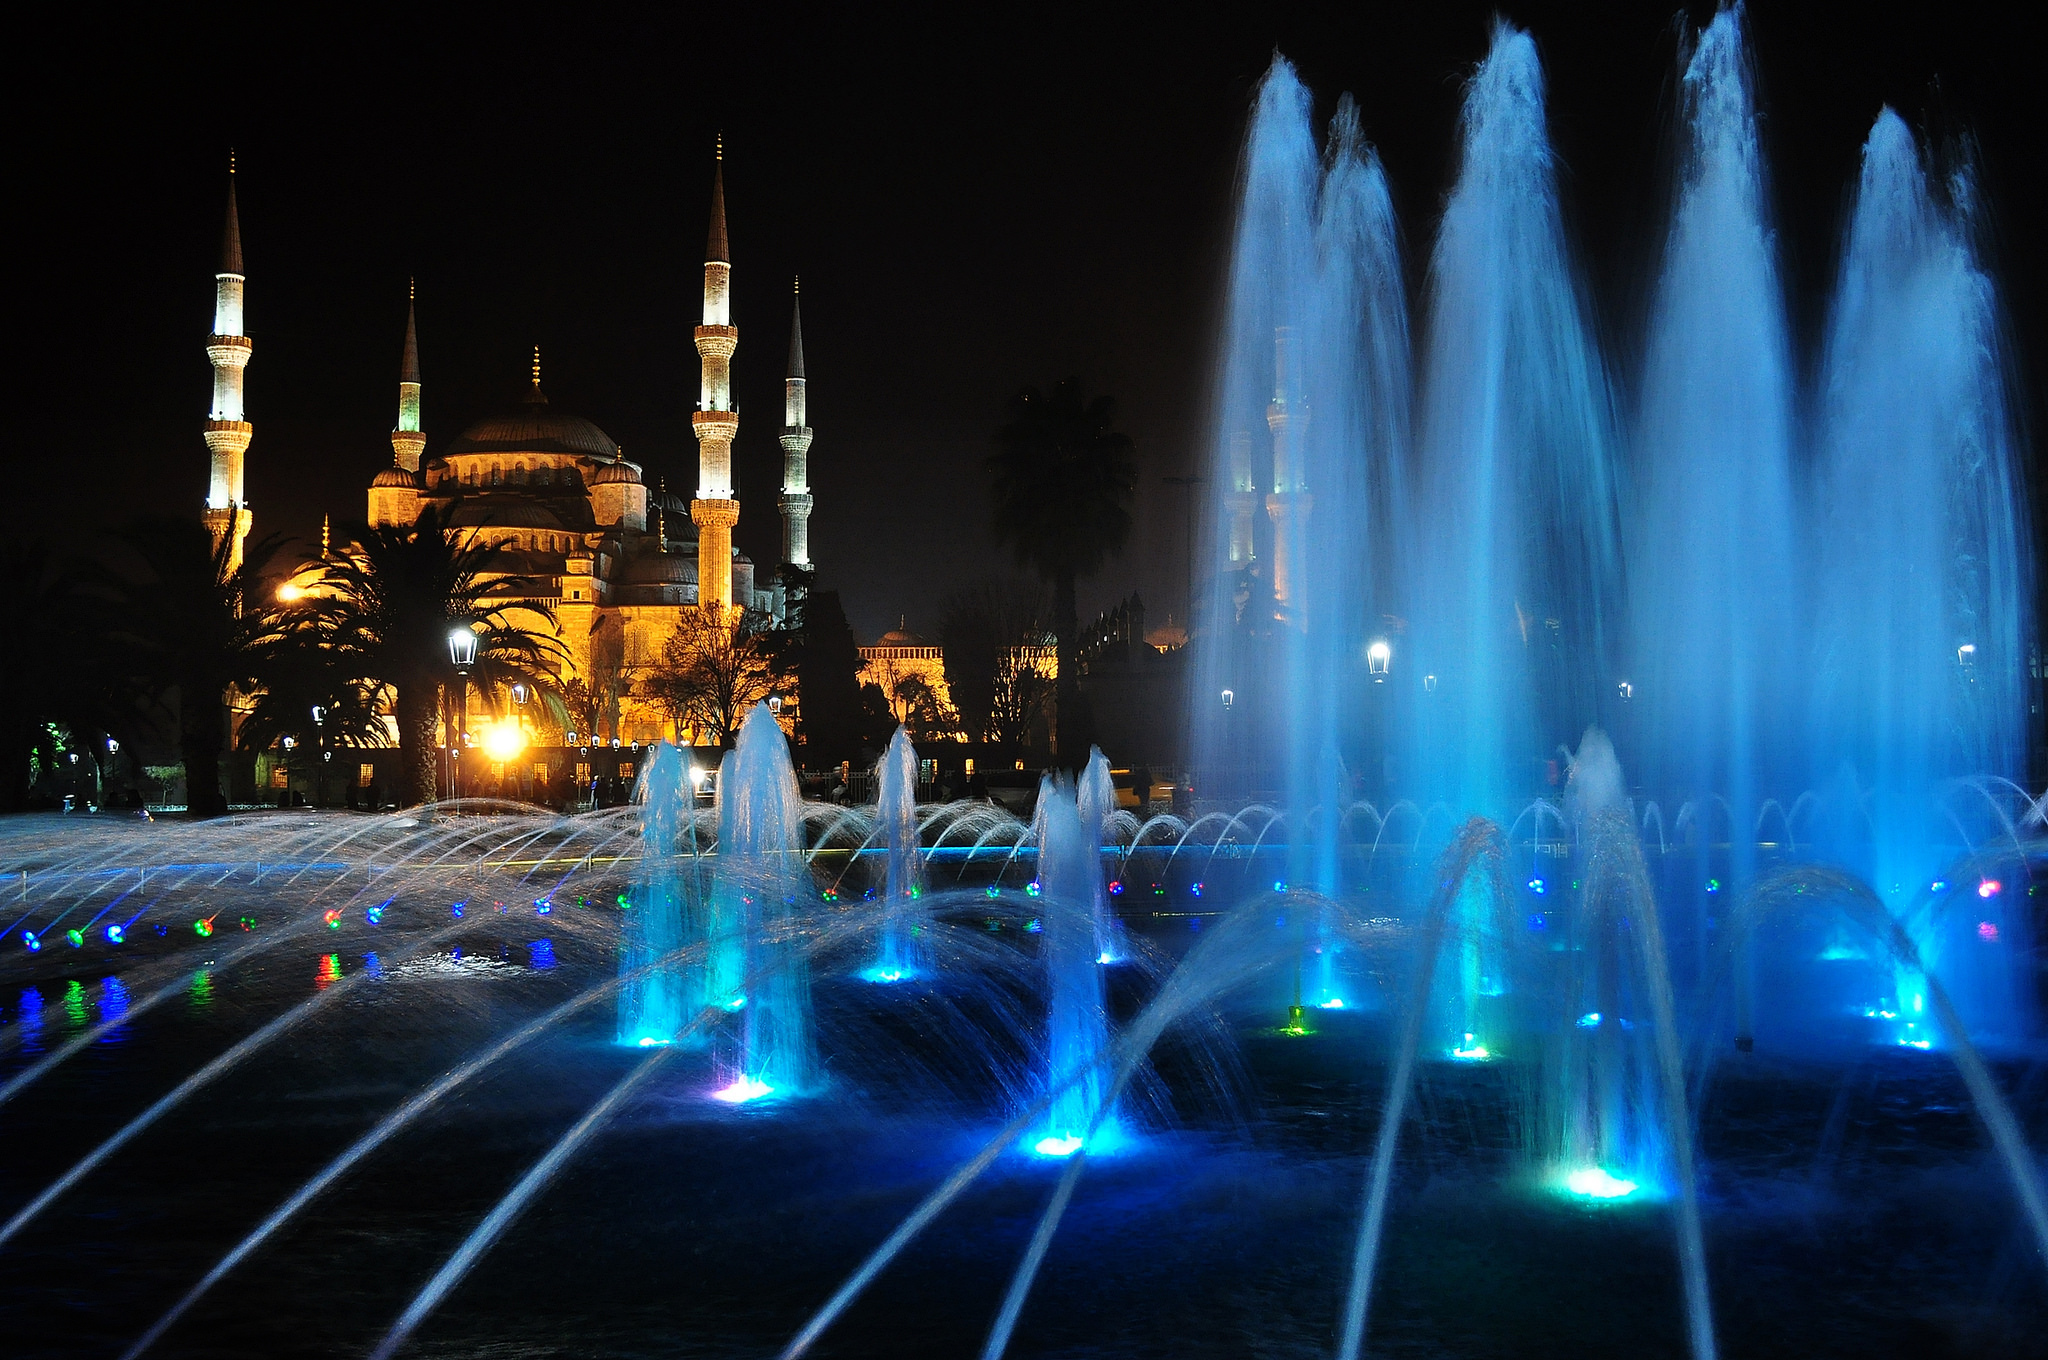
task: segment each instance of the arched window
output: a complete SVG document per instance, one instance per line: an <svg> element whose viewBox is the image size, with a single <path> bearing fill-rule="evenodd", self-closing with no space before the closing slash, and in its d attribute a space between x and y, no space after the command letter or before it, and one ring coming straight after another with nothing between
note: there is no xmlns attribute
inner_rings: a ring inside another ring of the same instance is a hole
<svg viewBox="0 0 2048 1360"><path fill-rule="evenodd" d="M502 469L500 465L494 464L490 470L490 479L489 484L492 486L497 486L502 484Z"/></svg>

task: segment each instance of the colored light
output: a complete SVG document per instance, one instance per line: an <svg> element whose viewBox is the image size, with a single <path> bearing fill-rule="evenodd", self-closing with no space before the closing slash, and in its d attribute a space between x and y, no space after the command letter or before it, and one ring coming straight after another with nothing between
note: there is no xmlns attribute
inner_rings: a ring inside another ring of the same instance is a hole
<svg viewBox="0 0 2048 1360"><path fill-rule="evenodd" d="M462 918L465 913L466 903L458 902L451 905L451 913L454 918Z"/></svg>
<svg viewBox="0 0 2048 1360"><path fill-rule="evenodd" d="M1204 884L1200 880L1191 885L1190 890L1190 895L1198 898L1203 895Z"/></svg>
<svg viewBox="0 0 2048 1360"><path fill-rule="evenodd" d="M1542 913L1531 914L1529 921L1529 928L1533 930L1544 930L1547 926L1547 916Z"/></svg>
<svg viewBox="0 0 2048 1360"><path fill-rule="evenodd" d="M630 903L626 897L622 894L617 897L617 905L623 910L630 910Z"/></svg>
<svg viewBox="0 0 2048 1360"><path fill-rule="evenodd" d="M84 937L82 931L74 928L66 931L66 938L74 948L82 947Z"/></svg>
<svg viewBox="0 0 2048 1360"><path fill-rule="evenodd" d="M740 1104L771 1095L775 1088L756 1078L741 1075L725 1087L713 1092L713 1098L729 1104Z"/></svg>
<svg viewBox="0 0 2048 1360"><path fill-rule="evenodd" d="M1084 1140L1078 1135L1068 1134L1063 1136L1049 1136L1038 1141L1033 1149L1038 1155L1055 1158L1064 1158L1070 1156L1081 1148Z"/></svg>
<svg viewBox="0 0 2048 1360"><path fill-rule="evenodd" d="M1989 943L1996 943L1999 938L1998 926L1992 922L1987 921L1978 923L1977 934L1979 938Z"/></svg>
<svg viewBox="0 0 2048 1360"><path fill-rule="evenodd" d="M839 900L839 893L834 889L829 888L824 890L821 895L822 899L827 902L835 902Z"/></svg>
<svg viewBox="0 0 2048 1360"><path fill-rule="evenodd" d="M213 932L212 920L203 918L193 922L193 929L196 935L203 937L209 937Z"/></svg>
<svg viewBox="0 0 2048 1360"><path fill-rule="evenodd" d="M554 954L551 938L531 941L529 945L531 966L536 970L545 970L555 968L557 961Z"/></svg>
<svg viewBox="0 0 2048 1360"><path fill-rule="evenodd" d="M1719 892L1721 887L1720 881L1716 878L1710 878L1705 885L1705 891L1710 894L1714 894Z"/></svg>
<svg viewBox="0 0 2048 1360"><path fill-rule="evenodd" d="M342 913L339 908L329 909L323 913L323 920L330 929L338 929Z"/></svg>
<svg viewBox="0 0 2048 1360"><path fill-rule="evenodd" d="M1339 998L1333 998L1320 1003L1318 1008L1329 1010L1340 1010L1344 1008L1345 1004L1343 1000Z"/></svg>
<svg viewBox="0 0 2048 1360"><path fill-rule="evenodd" d="M1037 897L1041 895L1042 889L1041 883L1035 879L1027 885L1026 892L1033 897Z"/></svg>
<svg viewBox="0 0 2048 1360"><path fill-rule="evenodd" d="M1601 1012L1593 1011L1580 1016L1575 1022L1578 1027L1585 1028L1594 1028L1599 1026L1602 1020Z"/></svg>
<svg viewBox="0 0 2048 1360"><path fill-rule="evenodd" d="M374 906L367 909L366 914L366 921L373 926L381 924L384 914L384 906Z"/></svg>
<svg viewBox="0 0 2048 1360"><path fill-rule="evenodd" d="M1025 928L1028 933L1038 933L1042 932L1043 928L1042 920L1039 918L1032 918L1026 922Z"/></svg>
<svg viewBox="0 0 2048 1360"><path fill-rule="evenodd" d="M992 884L985 889L985 895L991 899L996 899L1000 897L1001 893L1000 887Z"/></svg>
<svg viewBox="0 0 2048 1360"><path fill-rule="evenodd" d="M124 942L124 931L122 926L118 924L110 924L105 929L106 938L113 944L120 944Z"/></svg>
<svg viewBox="0 0 2048 1360"><path fill-rule="evenodd" d="M1948 886L1945 880L1934 880L1930 886L1930 892L1939 893L1945 890Z"/></svg>
<svg viewBox="0 0 2048 1360"><path fill-rule="evenodd" d="M911 975L907 969L877 966L862 971L859 976L868 981L876 983L894 983Z"/></svg>
<svg viewBox="0 0 2048 1360"><path fill-rule="evenodd" d="M1463 1061L1484 1061L1490 1059L1491 1053L1484 1045L1477 1042L1474 1033L1464 1033L1462 1046L1454 1047L1451 1051L1451 1056L1455 1059Z"/></svg>
<svg viewBox="0 0 2048 1360"><path fill-rule="evenodd" d="M1980 897L1987 899L1997 895L2002 891L2002 884L1997 880L1988 879L1980 882L1976 891Z"/></svg>
<svg viewBox="0 0 2048 1360"><path fill-rule="evenodd" d="M30 952L38 952L42 946L40 938L33 932L24 931L23 940L26 949Z"/></svg>
<svg viewBox="0 0 2048 1360"><path fill-rule="evenodd" d="M640 1047L668 1046L671 1041L667 1039L650 1036L642 1036L636 1043Z"/></svg>
<svg viewBox="0 0 2048 1360"><path fill-rule="evenodd" d="M722 1004L724 1010L734 1012L744 1009L748 1002L748 998L744 995L740 995Z"/></svg>
<svg viewBox="0 0 2048 1360"><path fill-rule="evenodd" d="M1273 884L1273 892L1287 892L1287 885L1284 880L1276 880Z"/></svg>
<svg viewBox="0 0 2048 1360"><path fill-rule="evenodd" d="M1542 895L1546 893L1548 887L1541 877L1532 877L1527 884L1528 890L1535 895Z"/></svg>
<svg viewBox="0 0 2048 1360"><path fill-rule="evenodd" d="M536 900L535 906L537 914L544 916L551 914L552 907L550 901L545 898Z"/></svg>
<svg viewBox="0 0 2048 1360"><path fill-rule="evenodd" d="M524 734L515 720L505 719L490 724L484 732L481 743L490 759L500 763L513 761L525 748L526 742Z"/></svg>
<svg viewBox="0 0 2048 1360"><path fill-rule="evenodd" d="M1566 1177L1566 1187L1572 1194L1591 1199L1608 1200L1626 1197L1639 1189L1636 1182L1614 1176L1602 1168L1595 1167L1573 1171Z"/></svg>

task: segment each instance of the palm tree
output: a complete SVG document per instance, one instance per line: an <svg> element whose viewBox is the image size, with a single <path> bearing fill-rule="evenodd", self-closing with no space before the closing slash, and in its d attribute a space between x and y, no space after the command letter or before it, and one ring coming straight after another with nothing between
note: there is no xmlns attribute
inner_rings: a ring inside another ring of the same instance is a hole
<svg viewBox="0 0 2048 1360"><path fill-rule="evenodd" d="M1069 764L1084 758L1088 744L1078 691L1076 579L1096 573L1109 556L1120 553L1129 535L1136 478L1132 441L1113 426L1114 401L1106 395L1089 398L1077 378L1060 381L1049 395L1028 386L1014 398L986 466L992 478L993 527L998 540L1011 546L1018 565L1035 571L1052 586L1052 626L1058 653L1056 752Z"/></svg>
<svg viewBox="0 0 2048 1360"><path fill-rule="evenodd" d="M223 536L217 543L206 527L193 518L157 517L139 521L121 536L136 569L104 574L113 631L127 645L128 665L163 715L174 722L187 780L189 816L201 818L223 815L228 809L218 766L229 735L225 703L230 686L252 686L278 633L279 617L264 598L262 575L283 542L274 536L248 546L239 565L233 561L233 539Z"/></svg>
<svg viewBox="0 0 2048 1360"><path fill-rule="evenodd" d="M413 524L355 528L347 545L325 565L305 610L307 625L349 676L393 692L401 768L398 798L401 803L428 803L436 797L435 760L440 687L455 680L447 642L452 629L470 625L477 633L477 650L470 680L492 693L522 681L550 697L558 692L553 665L568 654L552 634L553 612L545 605L522 597L533 583L499 570L505 549L453 531L450 512L427 509ZM545 633L519 625L522 616L550 627Z"/></svg>
<svg viewBox="0 0 2048 1360"><path fill-rule="evenodd" d="M91 627L90 617L98 601L80 596L78 582L41 539L10 537L0 541L0 635L8 639L12 659L0 669L0 759L7 767L0 781L0 813L24 811L32 794L32 774L39 761L46 769L55 752L57 724L72 729L105 725L90 676L105 669L104 630Z"/></svg>

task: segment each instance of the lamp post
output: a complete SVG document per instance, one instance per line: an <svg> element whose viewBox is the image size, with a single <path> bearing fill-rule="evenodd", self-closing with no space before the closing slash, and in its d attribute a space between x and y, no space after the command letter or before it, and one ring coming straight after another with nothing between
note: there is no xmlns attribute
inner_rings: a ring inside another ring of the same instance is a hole
<svg viewBox="0 0 2048 1360"><path fill-rule="evenodd" d="M316 704L311 707L311 714L316 730L316 760L314 768L314 804L315 808L324 806L324 772L325 758L324 735L324 718L327 710L321 705Z"/></svg>
<svg viewBox="0 0 2048 1360"><path fill-rule="evenodd" d="M449 655L459 678L457 705L458 732L454 756L451 762L451 797L460 798L460 764L466 740L466 717L467 677L476 657L477 637L472 625L464 621L450 631L448 638Z"/></svg>

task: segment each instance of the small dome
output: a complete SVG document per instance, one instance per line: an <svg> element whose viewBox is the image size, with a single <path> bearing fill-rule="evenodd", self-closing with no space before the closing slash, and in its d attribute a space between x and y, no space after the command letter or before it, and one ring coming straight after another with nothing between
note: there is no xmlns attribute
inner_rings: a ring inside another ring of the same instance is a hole
<svg viewBox="0 0 2048 1360"><path fill-rule="evenodd" d="M898 628L887 632L879 638L879 645L903 647L921 647L929 645L926 640L907 629L907 616L900 616Z"/></svg>
<svg viewBox="0 0 2048 1360"><path fill-rule="evenodd" d="M403 488L415 490L420 489L422 482L418 475L404 468L394 465L384 469L378 473L371 483L371 488Z"/></svg>
<svg viewBox="0 0 2048 1360"><path fill-rule="evenodd" d="M697 564L692 556L683 554L650 552L628 562L625 577L627 582L634 585L682 584L695 584Z"/></svg>
<svg viewBox="0 0 2048 1360"><path fill-rule="evenodd" d="M640 484L642 480L638 466L622 460L598 467L588 478L588 484L593 486L617 483Z"/></svg>

